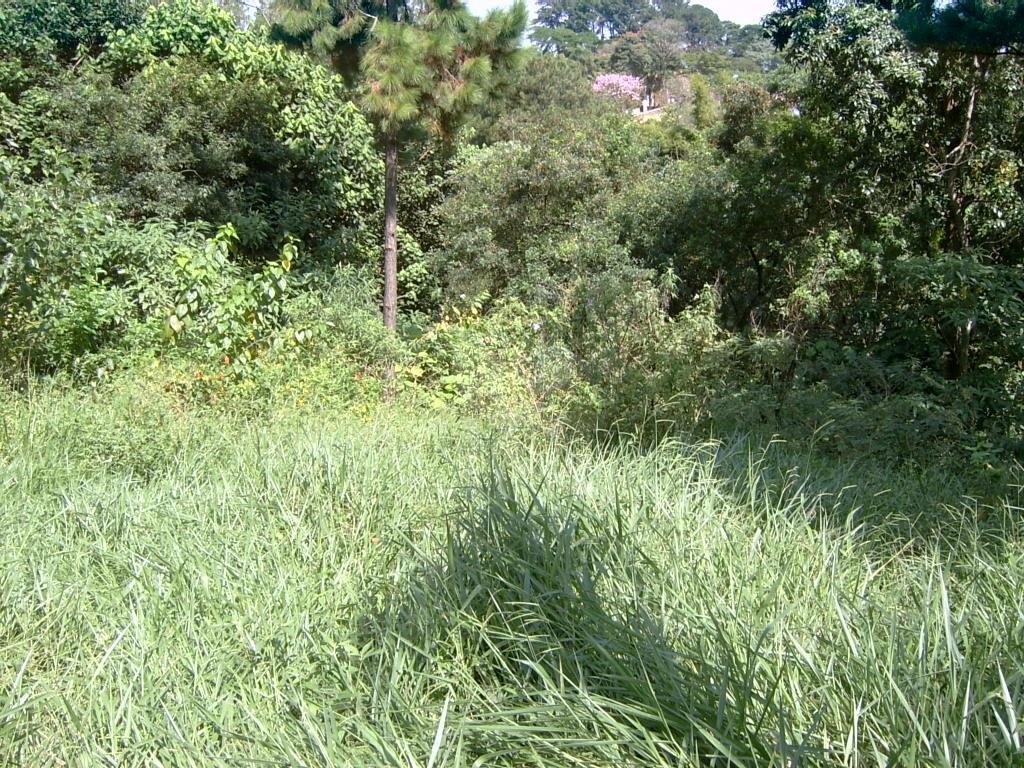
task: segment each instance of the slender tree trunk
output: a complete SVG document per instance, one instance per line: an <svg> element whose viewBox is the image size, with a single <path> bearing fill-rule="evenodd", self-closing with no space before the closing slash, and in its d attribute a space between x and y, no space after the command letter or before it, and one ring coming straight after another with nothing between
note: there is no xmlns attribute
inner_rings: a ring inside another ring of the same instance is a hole
<svg viewBox="0 0 1024 768"><path fill-rule="evenodd" d="M383 263L384 280L382 305L384 326L394 332L397 328L397 310L398 300L397 275L398 182L398 139L396 130L392 127L387 129L385 137L385 192L384 211L385 217ZM389 355L385 372L385 381L383 395L385 401L390 402L396 397L396 367L394 358ZM387 17L394 23L398 21L399 0L386 0Z"/></svg>
<svg viewBox="0 0 1024 768"><path fill-rule="evenodd" d="M966 226L966 216L967 198L964 188L963 172L970 153L973 138L974 120L981 91L988 72L988 62L978 55L974 55L971 64L971 85L967 101L963 108L962 129L958 142L949 149L946 159L949 169L946 177L948 205L946 236L947 248L952 251L963 251L969 246L969 238Z"/></svg>
<svg viewBox="0 0 1024 768"><path fill-rule="evenodd" d="M965 254L971 244L966 219L968 202L964 173L972 148L975 118L990 64L988 57L974 55L971 60L971 81L969 93L960 118L962 126L957 143L953 145L947 154L946 161L948 168L946 179L947 193L947 213L945 246L950 252ZM975 328L975 318L970 319L957 325L948 324L941 330L947 349L946 377L956 380L963 378L970 370L970 341ZM953 113L959 105L953 100L946 109Z"/></svg>
<svg viewBox="0 0 1024 768"><path fill-rule="evenodd" d="M386 137L385 158L385 221L383 265L384 269L383 316L385 327L394 330L397 326L397 306L398 300L397 277L397 237L398 215L398 139L392 130Z"/></svg>

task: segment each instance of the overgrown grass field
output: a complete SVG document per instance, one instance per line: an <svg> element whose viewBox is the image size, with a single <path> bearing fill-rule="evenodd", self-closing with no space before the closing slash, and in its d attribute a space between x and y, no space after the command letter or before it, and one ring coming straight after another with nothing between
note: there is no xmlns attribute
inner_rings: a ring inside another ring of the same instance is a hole
<svg viewBox="0 0 1024 768"><path fill-rule="evenodd" d="M1024 519L1013 498L1002 504L965 501L954 477L870 469L837 471L778 445L754 452L742 441L692 446L669 441L652 450L606 448L541 432L491 428L459 417L382 411L363 416L284 411L242 418L181 409L153 394L39 392L0 399L0 763L33 766L722 766L1011 766L1024 764Z"/></svg>

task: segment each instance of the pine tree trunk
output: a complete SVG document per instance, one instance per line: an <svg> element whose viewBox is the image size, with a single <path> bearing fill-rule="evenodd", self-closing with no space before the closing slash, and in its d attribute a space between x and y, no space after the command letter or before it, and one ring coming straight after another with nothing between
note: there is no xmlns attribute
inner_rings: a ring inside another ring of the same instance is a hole
<svg viewBox="0 0 1024 768"><path fill-rule="evenodd" d="M397 277L398 176L398 141L393 131L386 136L385 159L385 200L384 263L383 319L386 327L393 330L397 328L397 304L398 300Z"/></svg>

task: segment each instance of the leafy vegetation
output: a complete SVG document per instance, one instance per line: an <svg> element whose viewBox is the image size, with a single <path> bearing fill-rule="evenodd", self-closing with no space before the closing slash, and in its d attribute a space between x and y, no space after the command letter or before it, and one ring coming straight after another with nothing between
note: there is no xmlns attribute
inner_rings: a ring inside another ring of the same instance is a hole
<svg viewBox="0 0 1024 768"><path fill-rule="evenodd" d="M522 46L524 6L475 18L461 3L277 2L273 3L0 1L0 526L0 764L165 765L761 765L1016 766L1024 753L1024 554L1020 505L1024 369L1024 22L1020 4L783 1L763 26L740 28L691 3L542 1L533 46Z"/></svg>

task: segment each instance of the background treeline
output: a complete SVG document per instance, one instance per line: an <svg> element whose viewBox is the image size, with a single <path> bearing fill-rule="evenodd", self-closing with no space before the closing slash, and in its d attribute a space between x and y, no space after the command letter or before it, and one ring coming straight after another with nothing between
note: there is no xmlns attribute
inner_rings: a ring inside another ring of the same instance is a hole
<svg viewBox="0 0 1024 768"><path fill-rule="evenodd" d="M197 0L170 0L150 8L131 0L5 0L0 6L0 363L12 385L43 374L90 382L149 376L191 401L259 402L260 396L335 404L372 403L394 388L407 402L475 409L651 438L681 430L779 434L833 451L912 462L951 462L997 476L1018 447L1024 341L1021 258L1024 241L1024 78L1020 4L960 3L951 11L923 4L788 2L761 28L738 28L690 4L542 4L533 47L492 77L491 97L474 99L457 131L406 131L401 142L398 334L378 322L383 191L382 137L360 73L277 44L282 8L237 13ZM686 77L690 93L657 120L639 121L591 88L598 72L630 72L655 87L667 77Z"/></svg>
<svg viewBox="0 0 1024 768"><path fill-rule="evenodd" d="M711 9L685 0L670 0L652 3L645 0L544 0L538 4L537 23L530 35L540 50L559 54L583 64L590 71L608 70L627 71L645 80L649 88L657 92L667 77L680 73L697 74L714 78L724 85L741 75L748 77L775 70L782 61L761 25L740 25L720 19Z"/></svg>

